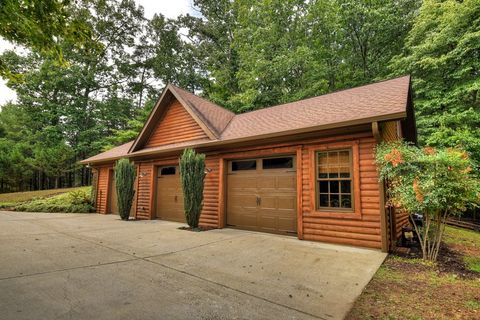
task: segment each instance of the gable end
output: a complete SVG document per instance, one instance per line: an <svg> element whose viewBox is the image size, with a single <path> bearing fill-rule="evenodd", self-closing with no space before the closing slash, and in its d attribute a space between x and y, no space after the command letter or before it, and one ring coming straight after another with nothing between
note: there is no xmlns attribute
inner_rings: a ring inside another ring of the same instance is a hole
<svg viewBox="0 0 480 320"><path fill-rule="evenodd" d="M177 99L173 99L154 128L150 136L143 147L148 148L175 143L208 138L208 137L204 131Z"/></svg>

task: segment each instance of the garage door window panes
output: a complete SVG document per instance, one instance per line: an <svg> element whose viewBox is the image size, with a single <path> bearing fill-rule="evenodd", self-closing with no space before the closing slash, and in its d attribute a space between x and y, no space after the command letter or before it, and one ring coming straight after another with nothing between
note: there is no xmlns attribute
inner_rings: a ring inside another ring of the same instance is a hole
<svg viewBox="0 0 480 320"><path fill-rule="evenodd" d="M272 158L262 159L262 168L265 169L286 169L293 168L293 158L291 157L280 157L278 158Z"/></svg>
<svg viewBox="0 0 480 320"><path fill-rule="evenodd" d="M352 196L352 163L351 150L335 150L337 151L317 152L317 207L320 209L326 208L333 209L341 209L350 211L353 209Z"/></svg>
<svg viewBox="0 0 480 320"><path fill-rule="evenodd" d="M256 160L244 160L240 161L232 161L232 171L254 170L256 170Z"/></svg>
<svg viewBox="0 0 480 320"><path fill-rule="evenodd" d="M176 173L176 167L172 166L168 166L170 167L162 167L160 170L160 175L162 176L171 175L175 175Z"/></svg>

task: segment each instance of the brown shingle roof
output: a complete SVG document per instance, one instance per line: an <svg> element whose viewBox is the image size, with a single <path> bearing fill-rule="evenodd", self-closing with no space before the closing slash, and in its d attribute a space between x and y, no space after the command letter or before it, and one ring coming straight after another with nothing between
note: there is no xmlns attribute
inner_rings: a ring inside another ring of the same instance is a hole
<svg viewBox="0 0 480 320"><path fill-rule="evenodd" d="M215 132L218 137L222 133L225 128L235 115L234 113L207 100L193 94L185 90L175 86L171 85L176 92L181 96L183 100L189 104L189 105L203 121L207 126L215 131Z"/></svg>
<svg viewBox="0 0 480 320"><path fill-rule="evenodd" d="M236 115L231 112L189 92L169 84L166 90L173 90L206 125L217 134L218 139L205 139L172 144L129 152L133 141L82 161L81 163L86 163L117 159L121 157L148 154L192 146L211 145L238 140L252 140L274 134L292 134L297 131L313 131L336 127L365 123L375 120L400 119L406 116L410 82L410 76L406 76L384 81L363 86L331 93L316 97Z"/></svg>
<svg viewBox="0 0 480 320"><path fill-rule="evenodd" d="M236 115L221 135L222 140L232 139L306 128L340 123L398 113L405 112L407 103L410 78L406 76L404 77L331 93L316 97Z"/></svg>
<svg viewBox="0 0 480 320"><path fill-rule="evenodd" d="M133 141L131 141L126 143L91 157L81 161L79 163L86 164L93 162L99 162L107 160L111 160L118 159L124 157L128 154L128 151L133 143Z"/></svg>

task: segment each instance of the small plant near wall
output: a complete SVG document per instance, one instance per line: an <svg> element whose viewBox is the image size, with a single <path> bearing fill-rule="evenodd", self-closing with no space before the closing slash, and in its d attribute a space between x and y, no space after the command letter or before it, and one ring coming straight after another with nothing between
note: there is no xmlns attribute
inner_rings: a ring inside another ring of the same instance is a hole
<svg viewBox="0 0 480 320"><path fill-rule="evenodd" d="M198 228L199 220L203 204L203 196L205 172L205 154L197 154L193 149L185 149L179 160L181 181L184 198L184 209L186 220L189 226L194 229Z"/></svg>
<svg viewBox="0 0 480 320"><path fill-rule="evenodd" d="M387 189L390 205L407 211L410 215L414 213L422 213L424 221L422 227L414 223L415 230L419 238L423 259L433 261L437 259L445 227L446 220L451 216L460 216L467 208L477 206L480 199L480 184L478 178L478 173L474 171L475 166L467 153L460 149L437 149L430 147L420 148L404 142L392 142L379 145L376 150L376 161L381 178L387 181Z"/></svg>
<svg viewBox="0 0 480 320"><path fill-rule="evenodd" d="M131 208L135 191L134 190L134 183L136 175L135 166L127 159L121 159L116 162L115 169L115 185L117 193L117 203L120 216L122 220L128 220L129 218Z"/></svg>

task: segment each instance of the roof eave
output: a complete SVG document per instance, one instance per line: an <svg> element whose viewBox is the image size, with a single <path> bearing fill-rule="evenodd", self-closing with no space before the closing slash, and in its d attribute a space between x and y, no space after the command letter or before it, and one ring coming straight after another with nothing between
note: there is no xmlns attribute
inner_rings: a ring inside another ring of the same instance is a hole
<svg viewBox="0 0 480 320"><path fill-rule="evenodd" d="M276 137L290 136L296 134L306 133L331 129L340 128L371 123L377 121L384 121L404 119L407 113L403 111L398 113L380 116L348 121L325 125L304 128L285 131L281 132L264 134L255 136L244 137L235 139L221 140L212 141L196 144L193 147L198 148L214 146L219 146L257 140L261 140ZM165 153L175 151L181 151L187 147L191 147L193 146L181 146L177 147L169 148L163 150L141 151L126 155L126 157L136 157L152 155Z"/></svg>
<svg viewBox="0 0 480 320"><path fill-rule="evenodd" d="M210 141L194 145L195 148L200 148L214 146L219 146L257 140L261 140L276 137L290 136L296 134L312 132L345 127L366 124L378 121L400 120L406 118L406 111L374 117L359 119L342 122L338 122L333 124L323 125L291 130L281 132L264 134L255 136L244 137L235 139L221 140ZM122 156L113 157L105 159L93 160L89 161L83 160L81 163L89 165L117 160L121 158L132 158L166 153L169 152L180 151L188 147L193 147L191 146L180 146L161 150L143 151L145 152L139 151L133 153L129 153Z"/></svg>

